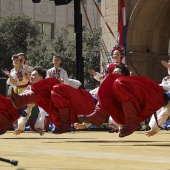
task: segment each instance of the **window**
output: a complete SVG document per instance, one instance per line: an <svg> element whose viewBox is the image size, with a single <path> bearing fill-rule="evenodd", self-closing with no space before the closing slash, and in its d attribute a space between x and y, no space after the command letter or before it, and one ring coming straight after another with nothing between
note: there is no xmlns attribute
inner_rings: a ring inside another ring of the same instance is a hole
<svg viewBox="0 0 170 170"><path fill-rule="evenodd" d="M46 35L45 38L49 40L54 39L54 23L43 23L37 22L38 26L40 27L40 31Z"/></svg>
<svg viewBox="0 0 170 170"><path fill-rule="evenodd" d="M101 5L101 0L98 0L98 5Z"/></svg>

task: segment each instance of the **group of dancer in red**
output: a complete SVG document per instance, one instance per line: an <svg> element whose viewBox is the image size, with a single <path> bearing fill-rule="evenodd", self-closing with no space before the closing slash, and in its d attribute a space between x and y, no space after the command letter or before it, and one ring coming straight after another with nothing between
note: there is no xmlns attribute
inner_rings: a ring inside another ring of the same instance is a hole
<svg viewBox="0 0 170 170"><path fill-rule="evenodd" d="M151 117L159 109L167 105L170 99L170 94L159 85L152 80L146 77L131 76L127 66L119 62L120 63L115 62L110 65L110 71L108 71L106 76L99 88L97 96L99 101L95 107L93 97L84 89L76 89L68 85L62 83L55 78L48 78L44 79L43 76L45 70L40 67L35 67L32 72L30 78L31 86L31 90L19 95L14 92L13 87L9 88L8 93L9 99L0 95L0 134L4 134L12 125L15 120L19 118L18 110L24 106L30 104L34 104L41 107L43 109L49 114L51 120L57 129L59 127L61 133L68 132L72 124L79 122L89 122L99 126L103 124L108 114L119 126L119 137L124 137L130 135L135 131L141 129L141 122ZM117 47L112 51L121 53L121 49Z"/></svg>

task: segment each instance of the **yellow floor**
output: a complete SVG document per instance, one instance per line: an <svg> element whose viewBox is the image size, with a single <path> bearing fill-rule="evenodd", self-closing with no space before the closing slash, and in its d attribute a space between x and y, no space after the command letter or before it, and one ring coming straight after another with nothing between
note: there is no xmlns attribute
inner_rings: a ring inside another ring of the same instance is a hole
<svg viewBox="0 0 170 170"><path fill-rule="evenodd" d="M12 160L18 160L18 166L14 166L9 163L7 163L0 161L0 170L170 170L170 132L166 131L162 131L158 134L152 137L146 137L144 131L139 131L127 137L123 138L119 138L117 134L112 134L107 132L85 131L55 135L50 132L46 133L42 137L35 133L31 132L25 132L18 136L13 135L12 131L10 131L5 134L0 136L0 157L6 158Z"/></svg>

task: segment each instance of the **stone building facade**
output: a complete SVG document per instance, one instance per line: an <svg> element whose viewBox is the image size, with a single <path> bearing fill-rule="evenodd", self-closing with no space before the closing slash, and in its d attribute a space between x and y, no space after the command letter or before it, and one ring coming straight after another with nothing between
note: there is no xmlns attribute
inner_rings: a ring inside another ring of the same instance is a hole
<svg viewBox="0 0 170 170"><path fill-rule="evenodd" d="M68 5L64 5L56 6L55 5L54 1L47 0L43 0L39 3L33 3L32 0L0 0L0 18L4 17L11 13L16 14L24 14L28 16L33 19L34 22L38 23L38 24L43 32L44 30L48 36L49 40L55 36L55 30L62 27L67 27L68 30L70 34L70 36L73 36L74 32L74 1L71 1ZM90 19L91 27L94 28L100 26L100 15L97 10L92 0L83 0L85 9L87 10L89 21ZM83 28L89 28L89 26L82 4L81 7ZM95 1L99 6L100 8L101 0L95 0Z"/></svg>
<svg viewBox="0 0 170 170"><path fill-rule="evenodd" d="M124 0L126 9L127 33L127 46L126 63L132 71L134 75L147 76L153 79L159 83L163 77L167 75L167 70L161 65L160 61L164 60L168 61L170 53L170 0ZM72 0L68 5L56 6L53 1L45 0L41 0L41 2L36 4L32 3L32 0L0 0L0 18L7 16L9 13L20 14L24 13L25 14L32 18L34 22L38 23L42 31L46 31L49 40L55 36L55 30L62 26L67 28L69 32L69 36L73 36L74 32L74 5ZM102 48L105 48L105 51L111 52L112 48L116 43L118 35L118 31L119 7L120 0L94 0L99 6L99 8L101 4L101 12L104 17L102 18L96 8L92 0L83 0L92 28L100 26L102 27L102 34L101 38L102 42ZM83 28L89 28L89 27L85 13L82 7L81 8L83 19ZM116 38L116 39L112 36L107 27L106 23L109 25ZM103 55L104 52L101 52L102 61L106 61L105 59L106 55ZM101 67L105 64L101 63Z"/></svg>
<svg viewBox="0 0 170 170"><path fill-rule="evenodd" d="M153 79L159 83L162 79L162 78L168 74L166 69L161 65L160 61L164 60L168 61L170 59L169 54L170 56L170 1L168 0L124 0L125 2L126 11L127 33L127 46L126 63L133 72L134 75L147 76ZM102 38L109 52L116 43L116 41L111 34L107 28L105 22L106 21L111 28L116 38L118 34L118 14L119 0L102 0L101 9L105 19L105 21L101 19L102 31Z"/></svg>

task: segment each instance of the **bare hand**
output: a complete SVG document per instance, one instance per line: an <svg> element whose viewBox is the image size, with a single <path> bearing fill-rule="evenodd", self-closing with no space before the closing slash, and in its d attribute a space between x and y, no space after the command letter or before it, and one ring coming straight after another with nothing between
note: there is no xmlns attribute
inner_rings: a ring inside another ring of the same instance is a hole
<svg viewBox="0 0 170 170"><path fill-rule="evenodd" d="M6 70L1 69L4 74L8 76L10 75L10 72L9 71L5 69Z"/></svg>
<svg viewBox="0 0 170 170"><path fill-rule="evenodd" d="M52 72L49 73L49 78L53 78L54 77Z"/></svg>
<svg viewBox="0 0 170 170"><path fill-rule="evenodd" d="M23 68L27 73L28 69L28 66L29 65L25 64L24 63Z"/></svg>
<svg viewBox="0 0 170 170"><path fill-rule="evenodd" d="M82 123L75 123L74 125L75 129L80 130L87 129L87 128L84 123L80 124Z"/></svg>
<svg viewBox="0 0 170 170"><path fill-rule="evenodd" d="M163 60L162 62L161 60L162 65L168 69L170 69L170 60L167 62Z"/></svg>
<svg viewBox="0 0 170 170"><path fill-rule="evenodd" d="M152 130L148 130L150 131L146 131L146 136L151 137L149 136L153 136L158 132L156 132Z"/></svg>
<svg viewBox="0 0 170 170"><path fill-rule="evenodd" d="M15 135L18 135L23 132L23 130L17 129L13 132Z"/></svg>
<svg viewBox="0 0 170 170"><path fill-rule="evenodd" d="M133 74L132 70L131 72L130 70L130 76L134 75Z"/></svg>
<svg viewBox="0 0 170 170"><path fill-rule="evenodd" d="M64 85L64 80L62 79L58 79L62 85L63 83Z"/></svg>
<svg viewBox="0 0 170 170"><path fill-rule="evenodd" d="M40 134L42 137L44 134L43 129L42 128L39 128L35 129L35 132Z"/></svg>
<svg viewBox="0 0 170 170"><path fill-rule="evenodd" d="M109 127L110 129L109 133L118 133L119 132L119 128L118 127L114 125L110 125Z"/></svg>
<svg viewBox="0 0 170 170"><path fill-rule="evenodd" d="M22 68L24 66L25 58L22 54L21 56L20 54L19 59L23 60L22 61L22 64L21 62Z"/></svg>
<svg viewBox="0 0 170 170"><path fill-rule="evenodd" d="M96 76L96 71L93 69L89 69L87 70L90 75Z"/></svg>

